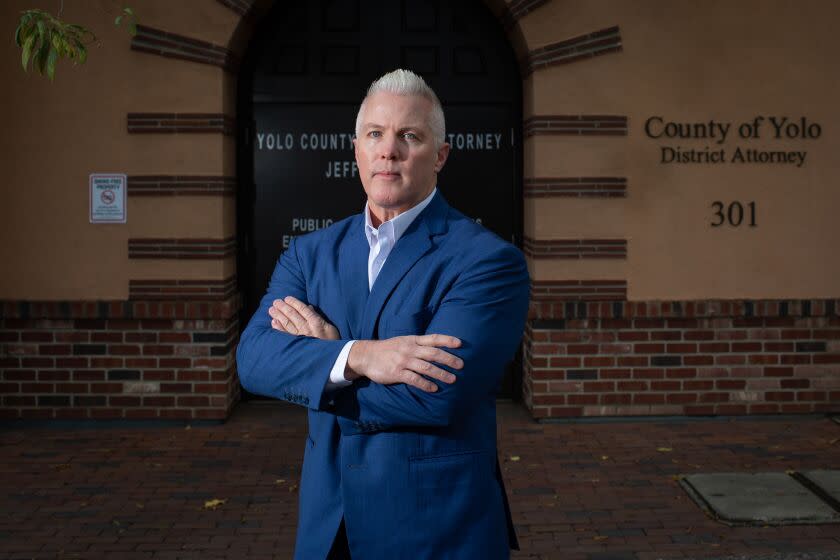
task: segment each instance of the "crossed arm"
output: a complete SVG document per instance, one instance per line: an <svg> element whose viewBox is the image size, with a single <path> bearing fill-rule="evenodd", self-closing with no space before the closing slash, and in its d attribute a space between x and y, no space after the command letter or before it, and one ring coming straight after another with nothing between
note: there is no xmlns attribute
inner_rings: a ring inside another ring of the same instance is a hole
<svg viewBox="0 0 840 560"><path fill-rule="evenodd" d="M290 401L315 409L324 409L325 386L330 372L347 340L338 340L336 330L322 319L313 325L313 330L306 335L297 334L273 328L269 310L277 299L291 297L302 303L306 300L306 283L297 254L297 245L294 239L288 250L282 254L270 280L268 291L242 335L237 350L238 373L243 387L250 392ZM430 373L436 371L420 365L419 361L449 363L454 370L461 363L435 346L458 345L449 337L407 337L412 340L400 340L378 349L368 346L371 357L357 364L357 358L367 356L364 343L353 354L352 364L357 368L349 372L349 377L365 375L384 383L415 383L432 390L431 382L412 371L397 365L408 365L408 360ZM451 373L440 370L438 374L451 381ZM314 309L304 306L314 314Z"/></svg>
<svg viewBox="0 0 840 560"><path fill-rule="evenodd" d="M434 363L444 364L456 370L463 368L463 361L439 348L457 348L462 343L457 338L445 335L429 334L420 336L403 336L382 340L360 340L355 342L348 357L344 373L345 379L352 381L364 377L384 385L404 383L427 392L435 392L439 387L423 376L447 383L454 383L456 376L438 367ZM337 341L340 337L338 330L317 313L314 308L291 296L281 299L274 300L268 314L272 317L272 328L296 336L304 336Z"/></svg>
<svg viewBox="0 0 840 560"><path fill-rule="evenodd" d="M459 414L467 413L476 399L493 397L505 365L513 355L520 340L526 315L528 298L528 276L522 256L510 246L466 268L442 302L426 330L427 334L372 341L356 341L350 354L345 377L357 379L351 386L336 392L332 412L337 415L344 434L378 430L401 426L446 426ZM302 338L338 336L325 321L310 307L294 297L273 301L269 312L273 329Z"/></svg>

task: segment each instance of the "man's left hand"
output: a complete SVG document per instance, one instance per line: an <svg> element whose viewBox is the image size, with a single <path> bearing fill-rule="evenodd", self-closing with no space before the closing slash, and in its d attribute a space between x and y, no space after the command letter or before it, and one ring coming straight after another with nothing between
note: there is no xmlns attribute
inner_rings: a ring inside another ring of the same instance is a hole
<svg viewBox="0 0 840 560"><path fill-rule="evenodd" d="M274 300L272 307L268 311L272 319L272 328L290 334L329 340L339 340L340 334L336 327L331 324L318 314L311 305L308 305L290 295L283 299Z"/></svg>

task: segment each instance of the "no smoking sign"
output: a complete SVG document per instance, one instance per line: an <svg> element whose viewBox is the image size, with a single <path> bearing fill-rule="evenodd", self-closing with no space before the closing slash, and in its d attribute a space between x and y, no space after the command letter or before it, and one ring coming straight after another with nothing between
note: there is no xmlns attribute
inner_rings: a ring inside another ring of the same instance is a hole
<svg viewBox="0 0 840 560"><path fill-rule="evenodd" d="M113 205L116 199L116 195L115 195L114 191L109 189L102 191L100 197L103 204L108 205Z"/></svg>
<svg viewBox="0 0 840 560"><path fill-rule="evenodd" d="M126 174L90 174L90 223L126 223Z"/></svg>

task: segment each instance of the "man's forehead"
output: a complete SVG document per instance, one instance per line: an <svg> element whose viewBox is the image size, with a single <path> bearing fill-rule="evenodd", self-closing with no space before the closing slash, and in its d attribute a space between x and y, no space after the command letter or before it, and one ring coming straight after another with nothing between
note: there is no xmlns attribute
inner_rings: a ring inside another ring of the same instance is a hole
<svg viewBox="0 0 840 560"><path fill-rule="evenodd" d="M431 113L432 105L428 99L419 95L399 95L386 92L377 92L368 98L365 102L362 120L365 126L372 124L386 124L383 119L391 120L396 119L406 126L422 126L427 124Z"/></svg>

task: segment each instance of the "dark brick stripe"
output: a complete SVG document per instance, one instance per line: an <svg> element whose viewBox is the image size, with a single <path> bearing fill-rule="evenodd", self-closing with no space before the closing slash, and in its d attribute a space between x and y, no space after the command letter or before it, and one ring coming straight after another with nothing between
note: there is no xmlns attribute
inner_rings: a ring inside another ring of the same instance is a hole
<svg viewBox="0 0 840 560"><path fill-rule="evenodd" d="M516 23L520 19L548 2L548 0L513 0L510 4L506 5L500 19L505 29L510 30Z"/></svg>
<svg viewBox="0 0 840 560"><path fill-rule="evenodd" d="M602 135L613 136L617 135L626 136L628 128L627 117L616 115L543 115L531 117L525 120L523 128L526 137L539 134L544 135Z"/></svg>
<svg viewBox="0 0 840 560"><path fill-rule="evenodd" d="M544 240L533 239L527 237L523 238L523 252L532 258L541 259L547 258L560 259L605 258L624 259L627 255L627 241L622 239L578 239Z"/></svg>
<svg viewBox="0 0 840 560"><path fill-rule="evenodd" d="M128 176L128 196L161 196L208 195L231 196L235 193L236 177L217 176L138 176Z"/></svg>
<svg viewBox="0 0 840 560"><path fill-rule="evenodd" d="M236 238L231 237L224 239L199 239L183 238L179 239L135 238L128 240L128 248L129 258L186 259L212 259L223 258L236 253Z"/></svg>
<svg viewBox="0 0 840 560"><path fill-rule="evenodd" d="M218 113L127 113L127 119L128 133L221 133L227 135L233 135L235 130L235 118Z"/></svg>
<svg viewBox="0 0 840 560"><path fill-rule="evenodd" d="M49 320L42 328L69 329L75 328L96 329L106 329L105 320L140 319L155 321L177 319L228 319L238 312L241 303L238 294L234 294L224 299L215 299L207 296L181 297L175 302L157 298L161 301L130 301L122 300L100 301L38 301L10 300L0 301L0 318L6 319L5 328L18 328L12 323L37 319Z"/></svg>
<svg viewBox="0 0 840 560"><path fill-rule="evenodd" d="M533 301L566 301L585 300L589 301L612 300L626 300L627 290L627 280L568 280L566 281L533 281L531 287L531 296Z"/></svg>
<svg viewBox="0 0 840 560"><path fill-rule="evenodd" d="M129 280L129 300L155 300L188 298L193 299L226 299L234 295L236 288L236 277L232 276L223 280Z"/></svg>
<svg viewBox="0 0 840 560"><path fill-rule="evenodd" d="M535 298L531 305L531 317L535 319L558 322L568 319L600 318L622 320L650 320L647 328L677 327L688 328L694 325L694 319L738 318L740 327L760 327L765 324L774 325L765 322L768 318L776 322L775 328L785 326L796 327L794 322L799 319L814 317L829 317L838 322L840 299L770 300L740 300L652 301L575 302L568 303L562 302L542 301ZM691 319L692 323L676 323L677 319ZM539 282L534 282L532 290L535 295Z"/></svg>
<svg viewBox="0 0 840 560"><path fill-rule="evenodd" d="M622 48L622 42L619 27L615 26L587 34L574 37L557 43L553 43L529 52L527 59L522 66L527 74L539 69L557 65L565 64L610 53L620 52Z"/></svg>
<svg viewBox="0 0 840 560"><path fill-rule="evenodd" d="M132 38L131 49L161 56L217 66L229 71L236 71L239 63L237 58L232 52L225 48L211 43L142 25L138 25L136 35Z"/></svg>
<svg viewBox="0 0 840 560"><path fill-rule="evenodd" d="M526 198L555 197L626 197L627 181L625 177L547 177L543 178L525 178L523 193Z"/></svg>
<svg viewBox="0 0 840 560"><path fill-rule="evenodd" d="M243 16L248 14L253 8L253 0L216 0L220 3L226 7Z"/></svg>

